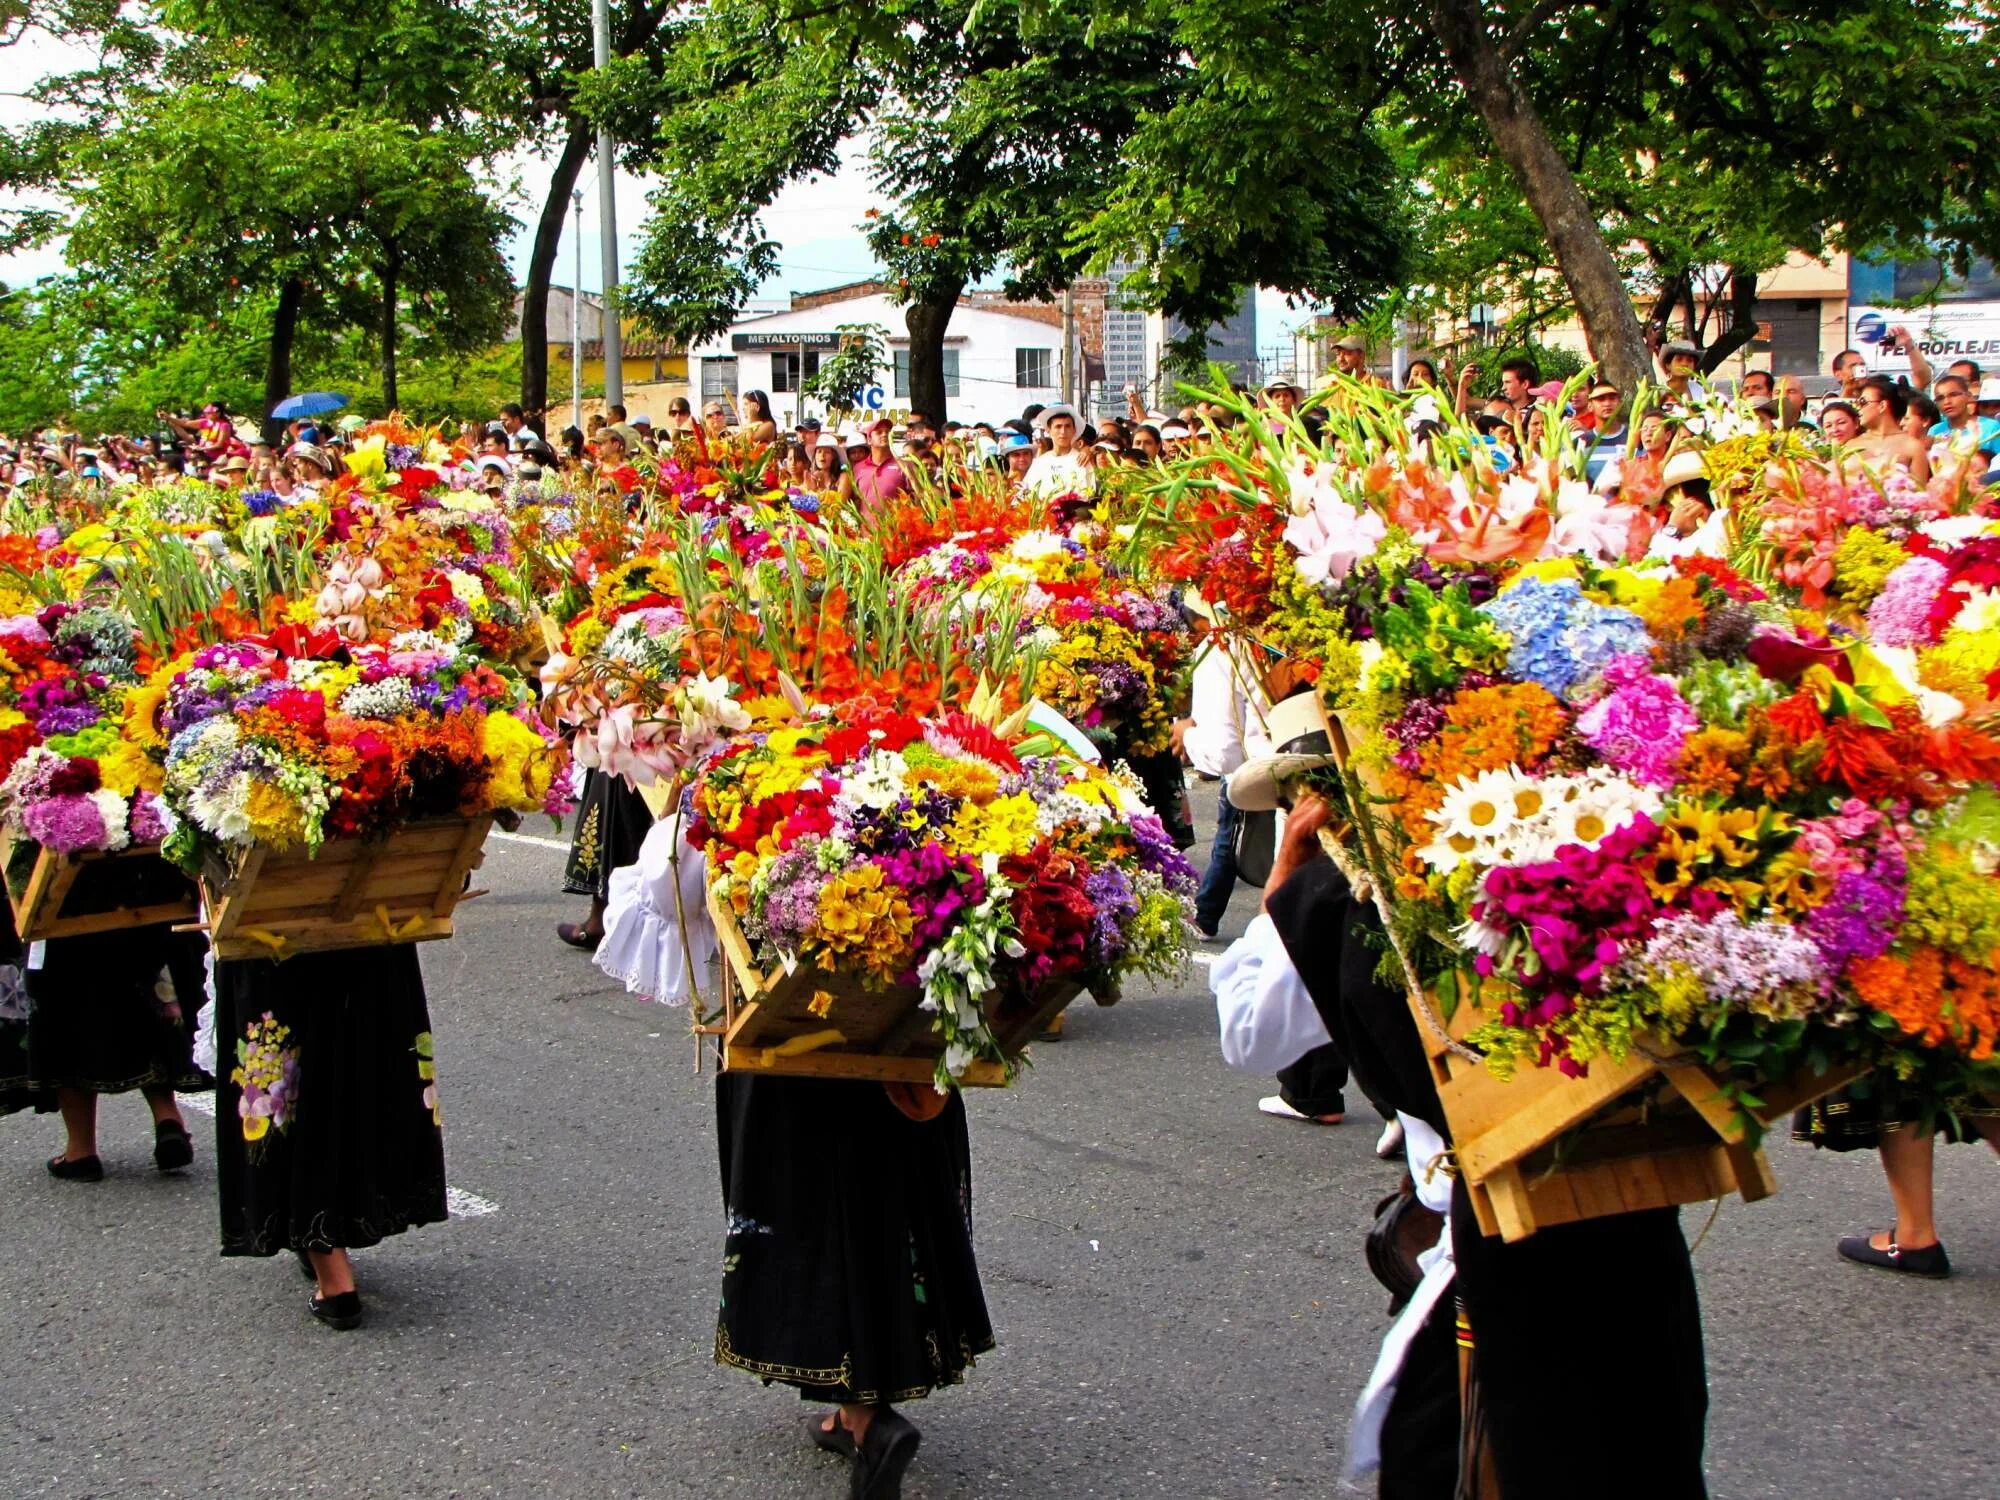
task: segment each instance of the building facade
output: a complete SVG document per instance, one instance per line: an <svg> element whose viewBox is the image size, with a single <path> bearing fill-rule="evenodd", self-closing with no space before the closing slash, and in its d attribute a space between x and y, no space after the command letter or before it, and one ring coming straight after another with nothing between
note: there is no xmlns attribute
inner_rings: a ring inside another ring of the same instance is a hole
<svg viewBox="0 0 2000 1500"><path fill-rule="evenodd" d="M824 415L825 405L801 389L838 345L841 325L875 325L883 331L890 358L863 399L866 407L900 419L910 414L909 342L902 309L872 282L800 295L786 311L741 319L726 332L695 346L687 355L690 392L698 402L714 399L734 400L750 390L765 392L781 429L808 415ZM934 420L997 421L1019 415L1026 405L1051 403L1061 397L1063 349L1060 312L1054 321L963 299L948 323L943 354L948 413L928 413Z"/></svg>

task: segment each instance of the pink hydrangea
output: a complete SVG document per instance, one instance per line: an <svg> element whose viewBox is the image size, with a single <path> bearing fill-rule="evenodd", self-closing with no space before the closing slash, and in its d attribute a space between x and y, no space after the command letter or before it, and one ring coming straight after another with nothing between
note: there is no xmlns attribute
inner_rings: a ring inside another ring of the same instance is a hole
<svg viewBox="0 0 2000 1500"><path fill-rule="evenodd" d="M1946 565L1934 557L1916 556L1897 566L1888 576L1882 590L1868 611L1869 638L1876 644L1893 647L1914 647L1932 644L1934 637L1929 619L1934 602L1948 580Z"/></svg>
<svg viewBox="0 0 2000 1500"><path fill-rule="evenodd" d="M1603 670L1602 677L1610 691L1576 720L1577 733L1611 766L1643 783L1660 787L1672 786L1676 766L1688 735L1700 725L1697 714L1681 697L1671 679L1650 672L1648 659L1633 653L1613 657Z"/></svg>

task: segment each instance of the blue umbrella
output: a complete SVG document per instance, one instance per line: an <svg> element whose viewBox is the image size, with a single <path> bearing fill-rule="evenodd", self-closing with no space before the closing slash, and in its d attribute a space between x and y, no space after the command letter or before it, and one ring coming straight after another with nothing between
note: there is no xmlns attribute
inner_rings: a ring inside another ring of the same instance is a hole
<svg viewBox="0 0 2000 1500"><path fill-rule="evenodd" d="M348 398L343 394L335 392L311 392L286 397L270 411L273 418L283 420L312 416L339 410L348 404Z"/></svg>

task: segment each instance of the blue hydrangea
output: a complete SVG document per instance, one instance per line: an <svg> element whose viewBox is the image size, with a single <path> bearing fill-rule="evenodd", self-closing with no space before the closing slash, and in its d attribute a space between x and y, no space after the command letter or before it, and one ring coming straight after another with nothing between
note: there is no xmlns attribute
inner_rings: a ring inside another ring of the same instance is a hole
<svg viewBox="0 0 2000 1500"><path fill-rule="evenodd" d="M1509 669L1514 677L1536 683L1560 697L1592 681L1612 657L1626 653L1649 654L1652 644L1643 621L1634 613L1586 599L1576 579L1530 579L1520 582L1480 608L1510 638Z"/></svg>

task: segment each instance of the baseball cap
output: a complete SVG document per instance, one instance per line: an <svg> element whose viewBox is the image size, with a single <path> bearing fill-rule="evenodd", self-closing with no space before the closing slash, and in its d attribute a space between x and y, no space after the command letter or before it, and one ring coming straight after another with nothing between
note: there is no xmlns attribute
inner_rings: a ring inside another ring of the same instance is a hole
<svg viewBox="0 0 2000 1500"><path fill-rule="evenodd" d="M1163 441L1183 440L1190 436L1190 429L1185 425L1179 422L1170 422L1159 428L1159 435Z"/></svg>
<svg viewBox="0 0 2000 1500"><path fill-rule="evenodd" d="M1358 336L1351 335L1336 341L1334 347L1339 350L1366 354L1368 350L1368 344L1366 340Z"/></svg>

